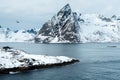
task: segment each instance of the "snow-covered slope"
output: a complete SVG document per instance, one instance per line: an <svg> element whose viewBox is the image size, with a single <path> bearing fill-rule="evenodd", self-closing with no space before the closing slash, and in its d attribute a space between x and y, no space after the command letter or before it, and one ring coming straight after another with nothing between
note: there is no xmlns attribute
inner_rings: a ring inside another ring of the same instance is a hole
<svg viewBox="0 0 120 80"><path fill-rule="evenodd" d="M0 42L19 42L32 41L37 33L35 29L25 30L19 30L13 31L8 28L2 28L1 26L0 31Z"/></svg>
<svg viewBox="0 0 120 80"><path fill-rule="evenodd" d="M76 12L72 12L71 8L70 7L68 3L67 5L62 8L56 15L52 17L52 19L45 23L41 29L39 30L39 34L36 36L35 41L35 42L46 43L77 43L94 42L119 42L120 40L120 17L115 15L111 16L113 17L108 18L102 15L96 14L81 14L80 12L79 16Z"/></svg>
<svg viewBox="0 0 120 80"><path fill-rule="evenodd" d="M80 33L81 37L81 40L79 41L84 42L116 42L120 41L120 31L119 27L120 29L120 24L119 20L112 17L113 18L109 18L102 16L104 15L92 14L84 14L86 15L81 15L80 18L81 18L85 21L81 23L80 21L79 23L81 27Z"/></svg>
<svg viewBox="0 0 120 80"><path fill-rule="evenodd" d="M62 64L71 62L73 63L79 61L76 59L70 58L63 56L52 56L40 55L36 55L28 54L24 51L15 49L11 49L11 48L7 46L7 47L0 48L0 74L3 73L5 73L11 71L16 71L18 70L19 72L22 68L22 70L26 69L24 70L29 70L29 67L33 67L33 69L37 68L35 66L41 67L45 67L49 66L48 67L54 64L56 64L56 65L61 63ZM16 68L17 70L15 70Z"/></svg>

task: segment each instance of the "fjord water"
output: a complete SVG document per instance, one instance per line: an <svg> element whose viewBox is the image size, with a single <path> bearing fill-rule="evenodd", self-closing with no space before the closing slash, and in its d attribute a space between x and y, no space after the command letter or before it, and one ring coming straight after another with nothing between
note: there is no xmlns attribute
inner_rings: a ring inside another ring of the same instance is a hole
<svg viewBox="0 0 120 80"><path fill-rule="evenodd" d="M66 56L76 58L80 60L80 62L78 63L73 64L65 66L59 67L48 68L31 71L26 72L22 73L12 74L5 74L0 75L0 80L119 80L120 78L120 43L95 43L77 44L43 44L25 43L0 43L0 47L5 46L9 46L13 47L17 49L21 49L29 53L30 54L38 54L56 56Z"/></svg>

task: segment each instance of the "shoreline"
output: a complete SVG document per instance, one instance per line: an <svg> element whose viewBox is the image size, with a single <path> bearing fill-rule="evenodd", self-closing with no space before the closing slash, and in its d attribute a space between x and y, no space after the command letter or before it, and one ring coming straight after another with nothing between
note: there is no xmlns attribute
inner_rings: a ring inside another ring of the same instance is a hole
<svg viewBox="0 0 120 80"><path fill-rule="evenodd" d="M31 70L39 69L48 68L56 67L60 66L64 66L76 63L76 62L80 62L80 61L76 59L72 59L71 61L60 63L50 64L42 65L44 64L40 65L36 65L25 67L20 67L8 68L0 69L0 74L10 74L10 72L14 72L12 73L17 72L23 72Z"/></svg>

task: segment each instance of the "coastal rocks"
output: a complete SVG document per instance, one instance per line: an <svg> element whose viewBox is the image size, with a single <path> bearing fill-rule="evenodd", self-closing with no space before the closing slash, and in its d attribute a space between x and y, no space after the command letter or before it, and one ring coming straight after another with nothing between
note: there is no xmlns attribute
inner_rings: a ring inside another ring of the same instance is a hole
<svg viewBox="0 0 120 80"><path fill-rule="evenodd" d="M10 48L6 50L3 48L1 48L0 51L0 74L6 74L12 72L18 72L31 70L45 68L57 66L62 66L70 64L77 62L78 62L80 61L76 59L63 56L54 56L38 55L34 55L28 54L25 52L24 51Z"/></svg>

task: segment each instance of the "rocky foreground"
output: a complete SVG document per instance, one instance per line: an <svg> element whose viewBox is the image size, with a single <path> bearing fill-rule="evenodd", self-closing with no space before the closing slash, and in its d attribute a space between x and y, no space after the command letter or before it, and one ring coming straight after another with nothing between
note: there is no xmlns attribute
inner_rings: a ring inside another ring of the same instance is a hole
<svg viewBox="0 0 120 80"><path fill-rule="evenodd" d="M62 66L77 62L79 62L79 60L63 56L53 56L39 55L35 55L29 54L21 50L13 49L9 47L4 47L0 49L0 74L6 74L14 72L21 72L31 70L45 68L57 66Z"/></svg>

